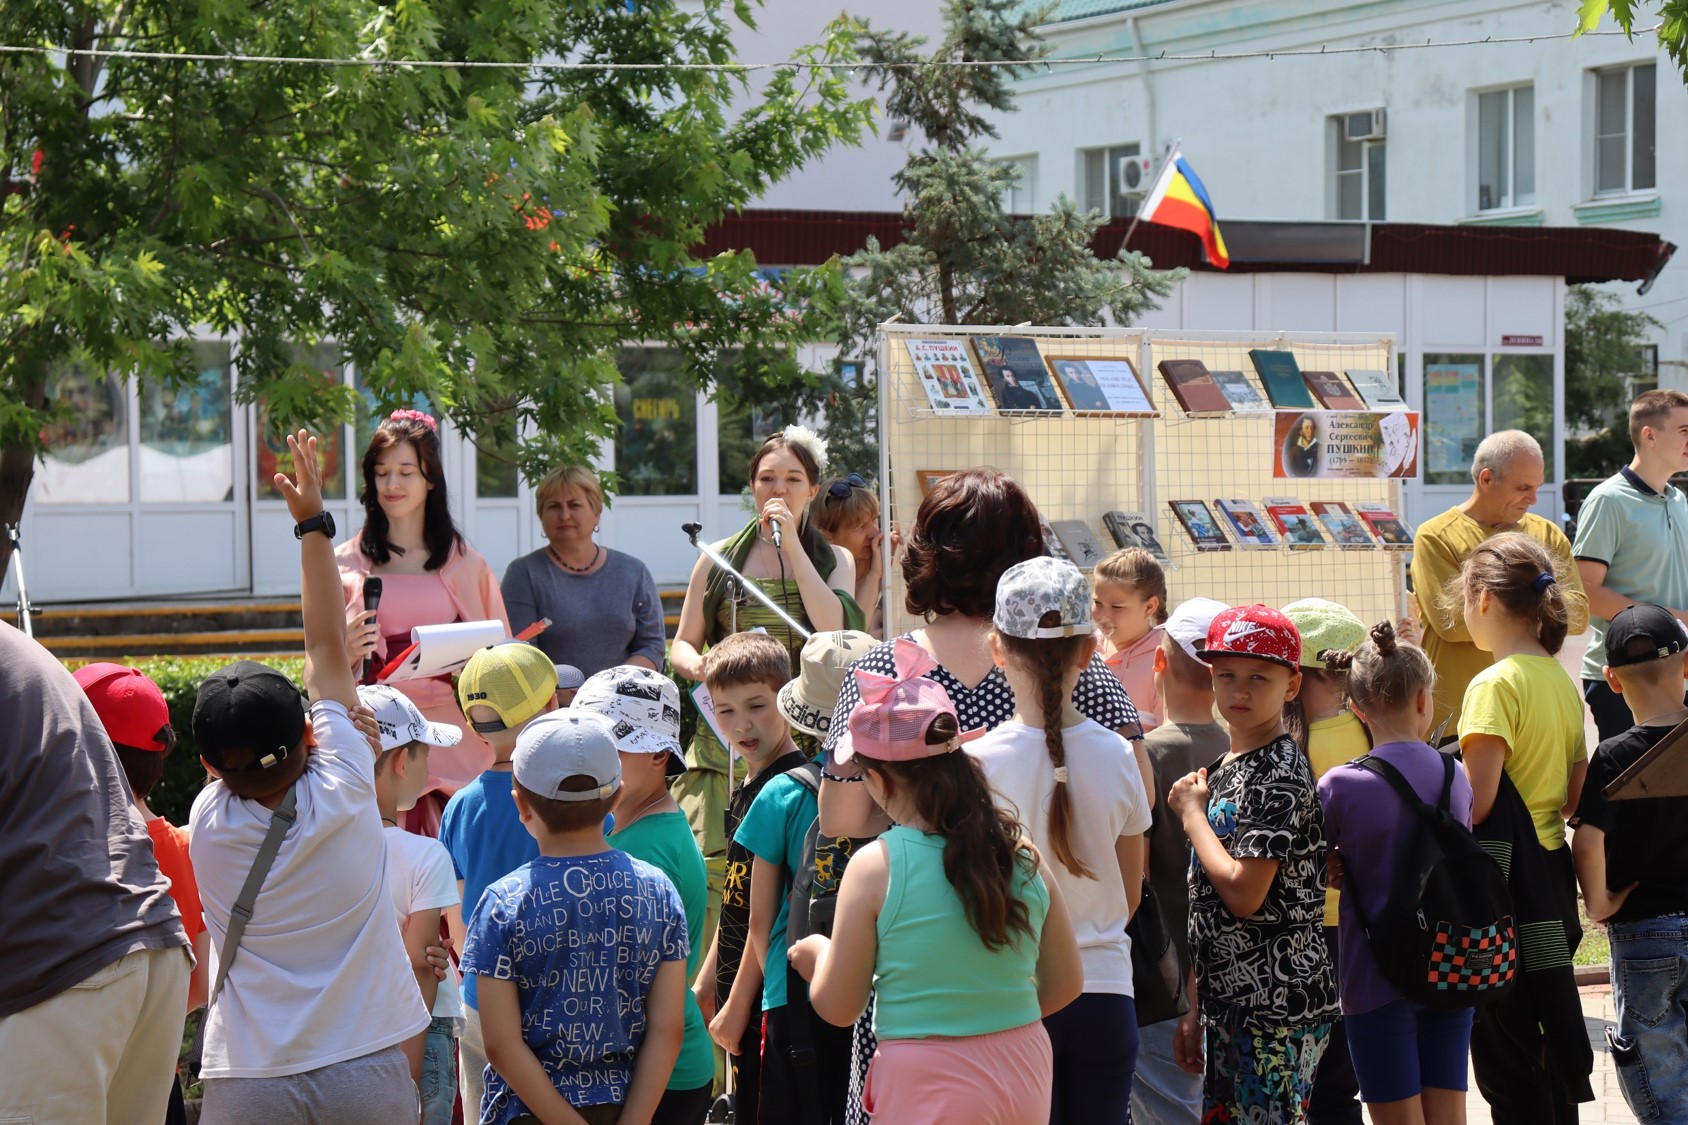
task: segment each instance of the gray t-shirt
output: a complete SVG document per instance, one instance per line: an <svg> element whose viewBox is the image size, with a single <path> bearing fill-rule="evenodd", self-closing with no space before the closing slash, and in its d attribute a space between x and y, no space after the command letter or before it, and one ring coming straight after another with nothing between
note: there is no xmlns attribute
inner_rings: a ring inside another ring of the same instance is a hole
<svg viewBox="0 0 1688 1125"><path fill-rule="evenodd" d="M0 902L5 904L0 940L8 955L0 959L0 1018L29 1009L63 992L101 968L139 950L187 947L188 941L165 879L159 872L143 820L133 807L126 778L101 722L74 679L48 651L10 625L0 621L0 811Z"/></svg>
<svg viewBox="0 0 1688 1125"><path fill-rule="evenodd" d="M568 573L553 563L544 548L512 560L500 585L513 633L544 617L553 623L533 641L556 663L571 664L587 676L624 663L632 656L643 656L661 669L665 653L665 634L660 596L650 570L637 558L608 548L602 568L586 576Z"/></svg>
<svg viewBox="0 0 1688 1125"><path fill-rule="evenodd" d="M1187 927L1189 900L1187 877L1190 864L1190 844L1179 818L1166 807L1167 796L1173 784L1188 773L1211 764L1230 750L1229 736L1219 724L1177 724L1169 721L1149 732L1142 740L1151 760L1155 788L1152 826L1149 835L1150 884L1162 909L1162 916L1177 948L1181 976L1187 974L1191 966Z"/></svg>

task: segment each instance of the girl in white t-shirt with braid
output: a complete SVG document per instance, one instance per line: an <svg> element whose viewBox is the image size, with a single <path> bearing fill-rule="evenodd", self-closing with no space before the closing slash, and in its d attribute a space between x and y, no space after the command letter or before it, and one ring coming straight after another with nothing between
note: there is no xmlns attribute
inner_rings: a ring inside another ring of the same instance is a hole
<svg viewBox="0 0 1688 1125"><path fill-rule="evenodd" d="M1148 801L1133 753L1123 738L1080 714L1071 703L1072 690L1095 650L1090 587L1070 562L1041 556L1010 567L999 580L990 642L993 656L1015 693L1014 717L965 747L979 762L1000 803L1013 809L1054 872L1078 938L1086 980L1080 999L1044 1020L1054 1051L1053 1125L1103 1125L1126 1122L1138 1039L1127 923L1140 897L1144 871L1144 834L1151 825Z"/></svg>

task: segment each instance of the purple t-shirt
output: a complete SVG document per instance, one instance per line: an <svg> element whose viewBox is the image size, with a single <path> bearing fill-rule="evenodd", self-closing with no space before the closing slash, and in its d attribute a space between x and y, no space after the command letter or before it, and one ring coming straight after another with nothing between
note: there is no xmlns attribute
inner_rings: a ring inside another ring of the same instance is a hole
<svg viewBox="0 0 1688 1125"><path fill-rule="evenodd" d="M1326 844L1340 850L1345 874L1339 913L1339 996L1344 1016L1369 1012L1404 997L1383 975L1366 940L1358 909L1362 904L1367 915L1376 918L1386 904L1398 854L1408 840L1413 816L1387 780L1353 764L1345 764L1330 771L1318 782L1318 794L1324 813ZM1438 801L1444 776L1443 754L1424 743L1392 742L1375 747L1370 753L1399 770L1424 801ZM1470 827L1473 796L1463 765L1456 761L1449 808L1455 819Z"/></svg>

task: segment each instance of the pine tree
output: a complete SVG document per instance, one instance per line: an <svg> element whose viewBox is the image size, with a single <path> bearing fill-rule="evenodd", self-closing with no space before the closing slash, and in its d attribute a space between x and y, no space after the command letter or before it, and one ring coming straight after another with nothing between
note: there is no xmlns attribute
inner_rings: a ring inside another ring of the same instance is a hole
<svg viewBox="0 0 1688 1125"><path fill-rule="evenodd" d="M865 249L845 260L846 274L838 337L843 358L864 360L866 374L855 387L836 382L825 427L838 471L878 472L875 336L879 325L894 317L905 323L1081 325L1128 324L1156 306L1186 270L1154 271L1148 257L1124 250L1111 262L1095 257L1091 242L1104 217L1061 197L1045 214L1009 216L1001 202L1019 179L1018 169L989 160L982 142L997 135L990 116L1015 110L1013 83L1033 71L1048 49L1035 29L1043 13L1024 11L1018 0L947 0L944 38L928 50L925 38L865 26L858 49L866 64L858 71L879 86L885 117L905 123L924 140L893 180L904 196L908 232L903 242L886 249L871 239ZM1008 65L960 66L956 63L990 61Z"/></svg>

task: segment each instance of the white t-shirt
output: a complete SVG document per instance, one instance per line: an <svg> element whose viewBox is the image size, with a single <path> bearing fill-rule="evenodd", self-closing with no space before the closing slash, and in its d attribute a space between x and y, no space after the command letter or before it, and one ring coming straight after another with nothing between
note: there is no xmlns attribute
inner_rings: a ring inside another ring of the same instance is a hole
<svg viewBox="0 0 1688 1125"><path fill-rule="evenodd" d="M374 795L372 750L339 704L319 702L310 709L316 743L298 787L296 823L289 829L253 907L253 914L206 1026L202 1075L207 1078L288 1076L359 1057L403 1042L426 1028L430 1022L393 917L381 823ZM210 941L209 979L215 980L230 913L269 827L272 813L258 802L235 797L215 779L196 798L190 818L190 847Z"/></svg>
<svg viewBox="0 0 1688 1125"><path fill-rule="evenodd" d="M448 907L459 903L460 896L450 855L438 840L418 835L392 825L385 828L387 848L387 872L392 899L401 933L410 914L423 910ZM464 1015L456 971L453 967L438 984L432 1015L438 1018L457 1018Z"/></svg>
<svg viewBox="0 0 1688 1125"><path fill-rule="evenodd" d="M1056 782L1043 731L1015 721L1005 722L963 748L978 760L1002 807L1011 809L1028 831L1058 883L1080 947L1085 992L1134 996L1130 943L1125 931L1129 907L1114 845L1119 837L1145 833L1152 822L1136 759L1126 740L1089 719L1062 730L1072 815L1069 821L1072 850L1096 878L1075 877L1056 857L1049 836L1048 806Z"/></svg>

